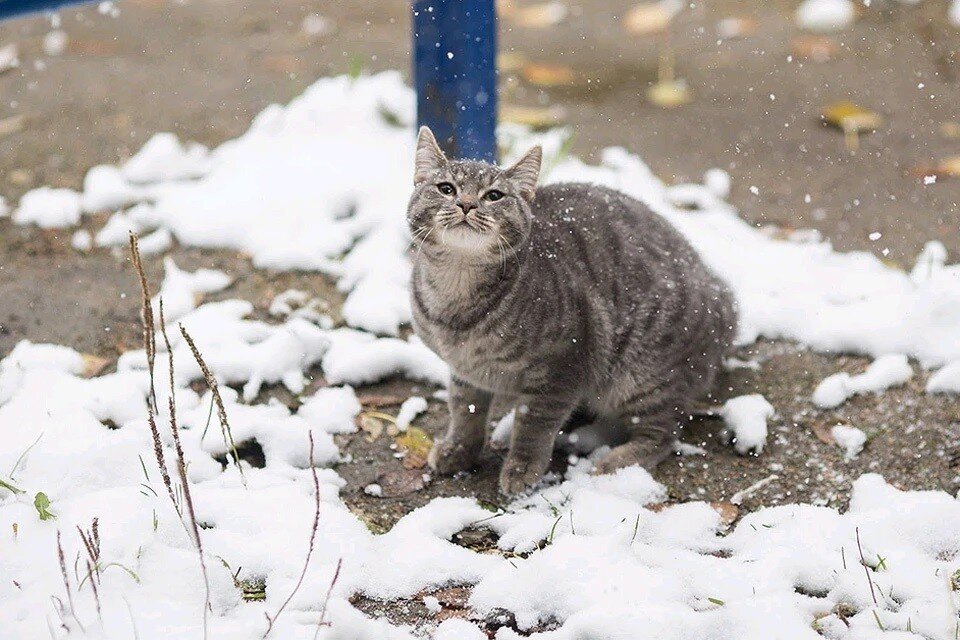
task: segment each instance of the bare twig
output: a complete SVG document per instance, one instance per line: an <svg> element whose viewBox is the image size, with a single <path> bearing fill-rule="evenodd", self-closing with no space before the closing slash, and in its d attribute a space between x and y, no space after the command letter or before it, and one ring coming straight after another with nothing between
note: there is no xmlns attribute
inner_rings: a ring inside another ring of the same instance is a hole
<svg viewBox="0 0 960 640"><path fill-rule="evenodd" d="M319 482L314 460L314 439L311 430L309 436L309 460L315 492L315 511L304 565L298 580L294 588L273 617L265 614L268 621L268 626L262 638L266 638L271 631L275 622L298 591L302 584L306 575L314 548L316 536L318 530L320 513L320 503Z"/></svg>
<svg viewBox="0 0 960 640"><path fill-rule="evenodd" d="M242 482L246 487L246 479L240 461L239 455L227 417L223 401L219 389L218 382L206 363L192 338L187 331L183 324L179 325L181 333L189 347L199 367L210 390L217 409L218 418L220 422L224 442L240 474Z"/></svg>
<svg viewBox="0 0 960 640"><path fill-rule="evenodd" d="M869 568L866 562L860 540L859 527L855 529L857 545L859 552L861 565L863 566L870 589L871 596L875 606L879 604L874 590L874 586L870 575Z"/></svg>

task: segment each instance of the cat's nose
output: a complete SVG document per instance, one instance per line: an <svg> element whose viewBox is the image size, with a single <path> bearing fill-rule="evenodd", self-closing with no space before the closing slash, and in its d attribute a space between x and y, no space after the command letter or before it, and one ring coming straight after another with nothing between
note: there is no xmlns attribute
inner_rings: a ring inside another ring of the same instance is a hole
<svg viewBox="0 0 960 640"><path fill-rule="evenodd" d="M465 215L466 214L473 209L477 209L478 202L476 198L468 197L462 197L457 199L456 204L462 211Z"/></svg>

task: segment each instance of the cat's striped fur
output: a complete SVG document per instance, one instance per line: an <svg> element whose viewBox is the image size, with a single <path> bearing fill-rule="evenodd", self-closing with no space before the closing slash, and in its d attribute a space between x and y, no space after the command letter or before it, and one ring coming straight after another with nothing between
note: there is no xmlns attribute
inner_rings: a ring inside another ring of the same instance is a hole
<svg viewBox="0 0 960 640"><path fill-rule="evenodd" d="M451 366L450 428L431 453L430 464L440 473L470 468L480 458L492 394L511 396L519 411L499 482L504 493L519 493L541 478L547 468L557 434L574 409L585 408L602 419L627 426L632 438L598 463L600 472L638 463L651 470L669 451L685 413L709 390L732 339L737 316L731 294L672 225L634 199L611 189L585 184L558 184L536 188L541 153L537 147L508 170L473 161L448 161L428 130L423 128L418 142L415 187L407 212L415 243L412 289L414 328L423 341Z"/></svg>

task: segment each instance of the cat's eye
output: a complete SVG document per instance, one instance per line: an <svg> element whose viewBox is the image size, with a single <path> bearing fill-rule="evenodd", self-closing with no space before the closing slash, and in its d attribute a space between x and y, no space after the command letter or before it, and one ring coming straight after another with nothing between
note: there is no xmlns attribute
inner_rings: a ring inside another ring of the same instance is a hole
<svg viewBox="0 0 960 640"><path fill-rule="evenodd" d="M489 190L484 196L485 199L492 202L498 201L504 197L503 193L497 190Z"/></svg>
<svg viewBox="0 0 960 640"><path fill-rule="evenodd" d="M448 182L438 183L437 188L442 194L447 195L453 195L455 192L455 187L450 183Z"/></svg>

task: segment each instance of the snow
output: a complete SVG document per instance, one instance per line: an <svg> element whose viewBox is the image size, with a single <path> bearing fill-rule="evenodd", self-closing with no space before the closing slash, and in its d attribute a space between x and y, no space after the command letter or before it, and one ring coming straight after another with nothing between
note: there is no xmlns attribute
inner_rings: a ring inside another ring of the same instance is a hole
<svg viewBox="0 0 960 640"><path fill-rule="evenodd" d="M181 143L173 134L157 134L134 157L112 172L97 166L89 200L100 205L114 197L113 205L135 195L140 203L125 215L141 229L165 228L183 245L235 249L249 254L257 267L318 270L335 277L346 298L342 316L349 326L380 335L397 336L400 325L410 321L408 237L402 213L412 185L408 163L413 143L414 98L397 73L387 72L368 77L321 79L287 106L272 105L257 117L247 133L211 151ZM543 144L549 168L543 182L574 180L599 182L637 197L676 226L696 246L708 263L731 284L742 309L738 341L748 344L760 337L794 340L820 351L908 355L929 368L960 359L960 265L948 265L940 243L929 243L910 274L903 274L865 252L840 253L814 236L803 242L770 237L740 219L723 198L730 179L719 169L707 173L704 184L665 186L638 157L616 147L602 151L600 165L589 165L560 152L569 133L560 129L533 135L519 126L504 124L498 134L510 160L532 143ZM335 157L320 170L302 158ZM59 217L58 225L74 224L79 217L74 201L72 215ZM127 185L116 182L117 173Z"/></svg>
<svg viewBox="0 0 960 640"><path fill-rule="evenodd" d="M954 26L960 28L960 0L954 0L950 6L948 16L950 23Z"/></svg>
<svg viewBox="0 0 960 640"><path fill-rule="evenodd" d="M862 451L863 447L867 440L866 434L860 429L846 425L841 424L833 427L830 432L832 436L839 446L844 449L846 461L852 460Z"/></svg>
<svg viewBox="0 0 960 640"><path fill-rule="evenodd" d="M481 617L505 608L525 632L546 621L557 628L525 635L501 628L497 640L804 638L855 640L883 637L953 639L957 616L949 579L960 569L960 502L944 492L900 491L871 473L856 480L846 512L808 505L783 505L744 514L732 528L709 503L667 504L668 490L637 466L595 477L590 458L575 458L562 477L550 477L543 488L492 513L470 498L438 498L407 514L388 532L376 535L344 503L338 465L348 463L333 436L354 432L361 405L353 387L398 375L443 386L448 367L415 338L398 338L400 325L409 321L407 237L401 214L410 188L413 101L397 73L367 77L322 79L288 106L269 106L242 137L209 151L160 133L122 167L92 169L82 193L42 188L26 194L13 216L21 225L74 226L83 211L116 211L110 241L123 242L128 229L163 234L142 243L161 247L171 235L184 245L244 250L258 267L319 270L335 278L346 296L345 327L334 328L306 294L289 293L272 301L270 321L254 319L251 301L226 299L199 304L205 294L228 299L230 276L213 270L185 271L169 259L154 304L163 301L173 359L173 395L211 590L210 638L257 639L300 578L319 502L313 554L301 587L277 622L271 637L368 640L412 640L411 630L362 615L348 600L356 592L380 599L419 598L435 609L433 590L451 585L474 585L469 604ZM90 637L197 640L202 634L205 586L195 548L160 479L146 417L150 383L144 351L122 353L115 372L85 378L85 356L69 348L23 341L0 364L0 478L24 493L0 488L0 629L14 638L67 638L57 607L76 638L80 621ZM872 391L905 376L910 356L938 370L927 384L931 393L960 387L960 266L948 265L945 247L928 243L910 274L897 272L867 253L837 253L825 241L779 241L749 226L724 201L730 178L708 173L704 185L665 186L638 158L621 149L606 149L598 166L557 155L567 133L555 130L536 136L506 125L499 132L510 157L535 140L543 143L552 168L545 180L581 179L607 184L639 197L683 232L734 289L743 311L738 340L788 338L825 352L854 351L878 358L854 385ZM762 395L730 399L721 412L740 453L763 450L774 409ZM167 414L169 372L165 342L159 337L155 377L162 453L169 464L176 456ZM97 517L101 540L98 616L76 528L89 529ZM218 383L231 433L222 432L210 394L179 325L189 332ZM489 528L504 554L479 553L452 542L468 526ZM474 623L451 618L433 633L438 640L484 638ZM244 602L233 579L265 581L266 602ZM232 461L233 444L262 448L264 467ZM264 385L282 385L293 395L289 405L258 400ZM68 604L56 550L60 531L74 603ZM49 496L54 520L41 520L33 500L39 491ZM850 453L859 437L852 429L833 436ZM731 498L739 500L778 478L772 474ZM315 493L307 442L312 435L319 488ZM412 416L427 401L418 397L400 411ZM513 427L510 413L496 427L501 438ZM405 126L395 127L379 115L386 108ZM831 613L841 604L852 612L845 622ZM342 560L329 602L325 597ZM324 381L310 380L319 365Z"/></svg>
<svg viewBox="0 0 960 640"><path fill-rule="evenodd" d="M727 401L720 410L720 414L724 421L728 435L737 452L743 456L749 453L761 453L765 445L768 433L767 421L775 415L774 407L760 394L752 394L733 398Z"/></svg>
<svg viewBox="0 0 960 640"><path fill-rule="evenodd" d="M441 623L433 636L434 640L487 640L488 636L473 624L465 620L455 618L451 618Z"/></svg>
<svg viewBox="0 0 960 640"><path fill-rule="evenodd" d="M138 185L180 181L202 177L208 170L208 150L201 145L194 143L184 146L173 133L158 133L148 140L138 153L125 162L120 171L124 178L134 185Z"/></svg>
<svg viewBox="0 0 960 640"><path fill-rule="evenodd" d="M901 354L888 354L875 359L864 373L852 376L843 372L831 375L819 384L813 395L813 402L820 408L835 408L854 395L871 392L878 393L892 387L903 385L913 376L913 371L906 356Z"/></svg>
<svg viewBox="0 0 960 640"><path fill-rule="evenodd" d="M927 393L960 393L960 359L943 367L934 373L928 381L926 388Z"/></svg>
<svg viewBox="0 0 960 640"><path fill-rule="evenodd" d="M82 252L86 252L92 249L94 240L89 231L81 229L74 233L71 238L71 246L75 249Z"/></svg>
<svg viewBox="0 0 960 640"><path fill-rule="evenodd" d="M428 405L425 398L417 396L413 396L404 401L401 406L396 419L396 426L402 431L406 430L417 416L427 410Z"/></svg>
<svg viewBox="0 0 960 640"><path fill-rule="evenodd" d="M849 0L804 0L797 9L795 15L797 23L801 28L818 32L832 32L841 30L852 24L856 17L854 4Z"/></svg>
<svg viewBox="0 0 960 640"><path fill-rule="evenodd" d="M41 187L27 192L21 199L18 207L14 212L12 217L15 223L23 225L34 224L42 228L61 228L73 226L79 222L81 214L81 195L73 190L47 187Z"/></svg>

